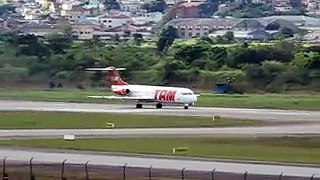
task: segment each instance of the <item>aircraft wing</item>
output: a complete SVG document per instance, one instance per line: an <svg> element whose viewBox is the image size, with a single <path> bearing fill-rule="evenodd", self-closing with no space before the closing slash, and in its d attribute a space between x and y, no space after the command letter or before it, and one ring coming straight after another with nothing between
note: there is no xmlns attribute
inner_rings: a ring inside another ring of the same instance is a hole
<svg viewBox="0 0 320 180"><path fill-rule="evenodd" d="M121 96L88 96L88 98L104 99L112 99L127 100L154 100L154 98L152 97L145 96L137 97Z"/></svg>

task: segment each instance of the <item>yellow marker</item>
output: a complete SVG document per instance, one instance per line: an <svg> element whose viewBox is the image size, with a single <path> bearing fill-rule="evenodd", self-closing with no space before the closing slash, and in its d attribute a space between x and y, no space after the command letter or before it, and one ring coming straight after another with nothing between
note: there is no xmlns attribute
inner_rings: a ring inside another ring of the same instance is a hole
<svg viewBox="0 0 320 180"><path fill-rule="evenodd" d="M178 152L185 152L189 150L189 148L187 147L177 147L172 149L173 154L176 154Z"/></svg>
<svg viewBox="0 0 320 180"><path fill-rule="evenodd" d="M114 128L114 126L115 128L114 123L108 123L107 121L106 126L108 128Z"/></svg>

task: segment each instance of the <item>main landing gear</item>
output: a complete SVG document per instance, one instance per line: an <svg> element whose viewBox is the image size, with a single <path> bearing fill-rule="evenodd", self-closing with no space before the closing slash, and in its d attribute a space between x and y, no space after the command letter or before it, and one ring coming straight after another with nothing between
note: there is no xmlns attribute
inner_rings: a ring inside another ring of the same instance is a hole
<svg viewBox="0 0 320 180"><path fill-rule="evenodd" d="M142 104L138 103L140 104L136 104L136 108L139 109L141 109L143 107Z"/></svg>
<svg viewBox="0 0 320 180"><path fill-rule="evenodd" d="M162 108L162 104L161 103L157 103L156 106L157 109L161 109Z"/></svg>
<svg viewBox="0 0 320 180"><path fill-rule="evenodd" d="M137 109L142 109L143 107L144 106L140 103L136 104L136 106ZM157 109L161 109L163 107L162 103L157 103L156 106ZM185 104L184 107L184 109L189 109L189 104Z"/></svg>

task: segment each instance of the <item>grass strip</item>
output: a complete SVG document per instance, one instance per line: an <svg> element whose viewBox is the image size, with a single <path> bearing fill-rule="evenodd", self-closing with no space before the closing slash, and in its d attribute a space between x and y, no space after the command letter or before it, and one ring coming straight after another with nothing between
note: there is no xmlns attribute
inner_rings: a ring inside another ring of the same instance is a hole
<svg viewBox="0 0 320 180"><path fill-rule="evenodd" d="M217 118L213 123L212 118L204 117L192 117L172 116L138 115L115 114L97 113L79 113L57 112L23 112L0 112L0 129L35 129L58 128L62 129L65 128L106 128L107 123L114 123L115 128L151 128L174 127L221 127L238 126L259 125L263 123L256 120L242 120L223 118Z"/></svg>

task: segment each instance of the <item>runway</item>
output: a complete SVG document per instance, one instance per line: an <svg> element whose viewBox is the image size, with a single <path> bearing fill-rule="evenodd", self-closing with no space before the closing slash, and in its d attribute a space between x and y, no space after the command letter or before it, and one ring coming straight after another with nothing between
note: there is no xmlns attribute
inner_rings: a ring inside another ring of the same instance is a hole
<svg viewBox="0 0 320 180"><path fill-rule="evenodd" d="M5 111L51 111L78 112L92 112L111 113L134 114L170 115L181 116L200 116L211 117L215 115L232 118L245 119L256 119L268 121L277 121L281 122L286 121L292 122L303 121L303 122L310 121L320 121L320 112L316 111L307 111L285 110L263 109L252 109L230 108L222 108L200 107L190 107L190 109L186 110L182 107L178 107L166 106L162 109L157 109L153 106L147 106L143 109L136 109L133 105L111 104L103 104L81 103L53 102L44 102L22 101L16 101L0 100L0 110Z"/></svg>
<svg viewBox="0 0 320 180"><path fill-rule="evenodd" d="M191 107L187 111L181 107L166 106L162 109L157 109L153 106L147 106L143 109L135 109L134 105L110 104L71 103L61 102L43 102L21 101L14 101L0 100L0 111L46 111L69 112L92 112L109 113L163 115L188 116L201 116L210 117L217 115L224 117L243 119L253 119L274 122L310 122L303 124L295 124L257 127L200 128L172 128L150 129L146 128L142 129L60 129L0 130L0 138L23 138L27 137L38 138L42 137L61 138L66 134L72 134L81 137L99 136L116 137L126 137L179 136L277 136L300 135L320 135L320 112L314 111L306 111L284 110L262 109L222 108ZM33 157L35 162L61 163L64 159L68 159L68 163L83 163L89 160L89 164L118 166L128 163L128 166L141 167L148 167L152 165L154 168L175 169L179 169L186 168L187 170L204 171L210 171L215 168L221 172L242 173L246 171L253 174L278 175L283 172L287 176L298 176L309 177L313 174L320 176L319 168L312 167L275 165L248 163L220 162L214 161L182 159L168 159L156 157L134 157L97 154L86 152L54 151L24 150L1 148L0 154L11 160L26 161Z"/></svg>
<svg viewBox="0 0 320 180"><path fill-rule="evenodd" d="M285 125L273 126L251 127L237 127L215 128L142 128L120 129L41 129L19 130L0 130L0 138L21 138L25 137L32 138L61 138L65 135L74 135L80 137L92 137L96 136L115 137L158 137L162 136L179 137L190 136L194 137L198 136L241 137L252 136L256 137L285 136L294 136L301 135L305 136L310 135L320 135L320 124L305 124L301 125Z"/></svg>
<svg viewBox="0 0 320 180"><path fill-rule="evenodd" d="M158 157L146 157L138 156L140 157L102 154L90 152L85 152L77 151L79 152L56 150L28 150L6 149L0 149L0 155L6 155L7 160L28 162L33 156L33 163L39 163L43 162L50 163L60 163L67 158L67 163L74 163L83 164L87 161L89 161L89 165L103 165L122 166L127 163L128 166L135 167L143 167L147 168L151 166L154 168L168 169L181 170L182 168L186 168L186 170L203 171L211 171L215 168L219 172L242 173L247 171L251 174L278 175L282 173L287 176L311 177L313 174L320 175L320 171L318 167L309 167L268 164L247 163L225 162L219 162L202 160L162 158Z"/></svg>

